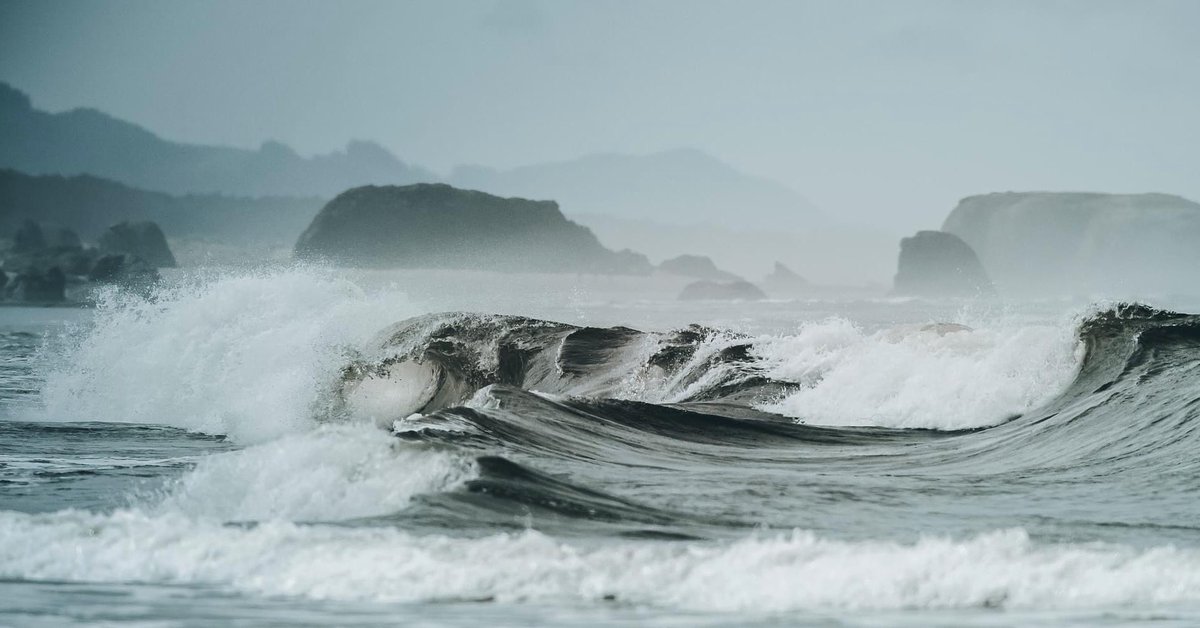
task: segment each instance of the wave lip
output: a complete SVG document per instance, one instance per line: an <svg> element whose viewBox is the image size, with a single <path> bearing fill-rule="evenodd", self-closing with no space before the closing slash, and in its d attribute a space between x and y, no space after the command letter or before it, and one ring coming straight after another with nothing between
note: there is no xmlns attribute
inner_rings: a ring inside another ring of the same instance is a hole
<svg viewBox="0 0 1200 628"><path fill-rule="evenodd" d="M753 337L695 325L668 332L642 332L622 327L600 329L510 316L447 313L426 315L393 325L376 342L372 354L384 357L348 368L342 394L353 403L358 390L397 400L392 412L376 408L382 425L416 412L426 413L465 403L477 390L497 384L556 395L625 399L658 403L723 403L747 406L814 425L966 430L996 425L1048 402L1067 388L1079 369L1084 353L1077 318L1050 324L994 322L974 328L953 322L867 332L845 319L836 318L803 324L794 335ZM398 368L408 379L391 375Z"/></svg>

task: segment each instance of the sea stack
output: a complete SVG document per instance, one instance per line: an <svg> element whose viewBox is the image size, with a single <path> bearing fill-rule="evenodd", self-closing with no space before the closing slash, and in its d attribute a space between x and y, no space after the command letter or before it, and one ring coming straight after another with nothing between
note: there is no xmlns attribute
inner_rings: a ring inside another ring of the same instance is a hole
<svg viewBox="0 0 1200 628"><path fill-rule="evenodd" d="M792 270L781 262L776 261L772 272L765 277L763 281L764 287L773 294L793 294L806 292L812 289L811 283L802 276Z"/></svg>
<svg viewBox="0 0 1200 628"><path fill-rule="evenodd" d="M927 296L974 296L994 293L994 288L978 258L969 245L955 235L939 231L920 231L911 237L905 238L901 241L897 272L894 285L894 293L902 295Z"/></svg>
<svg viewBox="0 0 1200 628"><path fill-rule="evenodd" d="M111 226L99 239L99 250L106 254L123 254L138 258L155 268L176 267L176 261L166 241L164 234L157 224L151 221L141 221L139 222L124 222Z"/></svg>

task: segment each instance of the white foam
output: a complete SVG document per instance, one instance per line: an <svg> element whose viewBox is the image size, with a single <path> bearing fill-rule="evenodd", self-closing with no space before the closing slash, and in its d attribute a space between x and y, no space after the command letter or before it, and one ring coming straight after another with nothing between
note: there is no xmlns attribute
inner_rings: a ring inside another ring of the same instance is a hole
<svg viewBox="0 0 1200 628"><path fill-rule="evenodd" d="M360 346L387 324L416 313L406 298L398 293L366 294L352 283L315 270L294 270L221 277L164 290L154 302L110 298L99 307L94 328L62 357L61 366L49 373L41 395L47 419L164 424L201 432L227 434L242 443L261 442L309 427L318 406L329 398L329 388L348 361L347 353Z"/></svg>
<svg viewBox="0 0 1200 628"><path fill-rule="evenodd" d="M369 424L327 426L236 451L206 456L196 467L169 485L148 510L160 514L177 514L220 521L240 521L282 519L306 521L332 521L389 514L403 509L414 495L448 489L471 475L474 467L468 458L403 442Z"/></svg>
<svg viewBox="0 0 1200 628"><path fill-rule="evenodd" d="M1112 545L1035 544L1022 530L1002 530L963 540L928 538L910 544L882 541L851 542L822 539L804 531L721 543L626 541L601 544L556 540L535 532L470 539L435 536L418 537L393 528L346 528L326 525L302 526L277 520L246 529L172 515L152 516L131 510L105 516L72 511L39 516L0 511L0 577L95 582L197 583L221 586L245 593L343 600L424 601L491 598L499 602L597 602L610 595L625 603L702 611L781 611L833 609L942 609L994 607L1013 609L1106 608L1200 602L1200 551L1165 547L1142 550Z"/></svg>
<svg viewBox="0 0 1200 628"><path fill-rule="evenodd" d="M758 339L753 346L771 378L801 384L801 390L761 407L817 425L868 425L905 428L963 429L992 425L1048 401L1072 381L1082 358L1082 348L1076 337L1074 320L1055 325L986 323L970 330L913 327L867 332L846 319L837 318L803 325L794 335Z"/></svg>

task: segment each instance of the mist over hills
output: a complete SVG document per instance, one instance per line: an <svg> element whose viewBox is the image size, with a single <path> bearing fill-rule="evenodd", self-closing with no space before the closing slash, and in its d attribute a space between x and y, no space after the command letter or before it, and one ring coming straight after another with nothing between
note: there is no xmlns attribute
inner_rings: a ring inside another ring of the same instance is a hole
<svg viewBox="0 0 1200 628"><path fill-rule="evenodd" d="M450 183L458 187L482 190L493 194L556 199L570 215L596 214L619 218L711 225L804 228L827 223L828 219L800 194L777 182L747 174L697 149L677 149L644 155L608 153L587 155L576 159L498 170L474 165L455 168L450 176Z"/></svg>
<svg viewBox="0 0 1200 628"><path fill-rule="evenodd" d="M304 158L280 142L266 142L257 150L181 143L165 140L144 128L93 109L80 108L54 114L34 108L28 95L5 83L0 85L0 166L34 174L90 174L146 189L178 194L228 194L246 196L312 196L331 197L348 188L375 182L407 183L436 180L436 176L425 169L405 163L376 143L358 141L350 142L344 151Z"/></svg>
<svg viewBox="0 0 1200 628"><path fill-rule="evenodd" d="M447 177L401 160L382 146L368 142L350 142L345 151L305 158L280 142L266 142L257 150L171 142L136 124L85 107L55 114L37 109L24 92L0 82L0 169L12 169L0 174L0 228L7 229L29 215L74 226L85 238L120 220L157 220L171 237L221 239L240 244L293 242L326 200L361 185L402 185L443 182L500 196L556 201L565 214L592 228L606 246L616 249L631 248L658 260L682 254L704 254L746 276L759 276L779 259L807 276L839 282L882 280L891 274L894 236L841 225L819 211L799 193L770 179L750 175L698 149L677 149L642 155L606 153L503 170L474 165L455 167Z"/></svg>
<svg viewBox="0 0 1200 628"><path fill-rule="evenodd" d="M402 185L419 182L442 182L499 195L556 200L571 214L593 214L694 224L730 225L730 218L756 225L807 227L828 219L800 194L775 181L747 174L697 149L678 149L643 155L607 153L504 170L475 165L458 166L446 178L420 166L407 163L374 142L351 141L344 151L304 158L282 142L267 141L257 150L171 142L136 124L85 107L54 114L34 108L28 94L0 82L0 166L34 174L89 174L145 189L177 194L214 193L247 196L317 196L330 199L347 189L370 184Z"/></svg>
<svg viewBox="0 0 1200 628"><path fill-rule="evenodd" d="M124 184L88 175L65 176L53 175L36 176L0 168L0 236L9 236L25 220L45 221L68 227L76 231L86 240L92 241L111 225L128 220L151 220L157 222L170 237L215 239L235 245L290 244L322 206L323 200L316 197L240 197L211 194L178 196L135 188Z"/></svg>

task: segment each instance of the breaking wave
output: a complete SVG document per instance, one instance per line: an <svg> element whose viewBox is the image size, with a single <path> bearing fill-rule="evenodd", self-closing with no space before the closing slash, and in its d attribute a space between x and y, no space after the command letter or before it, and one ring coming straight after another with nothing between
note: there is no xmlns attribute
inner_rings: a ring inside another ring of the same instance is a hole
<svg viewBox="0 0 1200 628"><path fill-rule="evenodd" d="M1052 324L1005 323L933 324L868 331L840 318L806 323L789 335L751 336L700 325L665 331L589 327L496 314L421 314L403 295L369 292L309 270L244 277L220 277L180 286L149 300L111 302L46 379L43 418L157 424L229 437L240 449L203 456L120 510L34 514L0 511L0 577L33 580L196 583L256 594L346 600L417 601L610 601L674 609L762 612L813 609L1063 608L1200 603L1200 552L1192 548L1046 538L1006 519L1015 504L1037 504L1050 529L1073 516L1089 531L1149 524L1184 535L1195 527L1180 504L1197 490L1200 396L1200 318L1123 304ZM943 528L931 532L903 518L923 508L938 509ZM1087 512L1056 507L1065 491L1087 491ZM963 527L988 499L988 528ZM863 534L839 534L853 524Z"/></svg>

